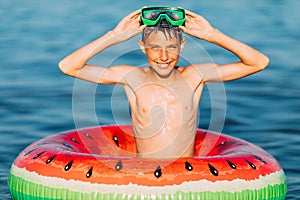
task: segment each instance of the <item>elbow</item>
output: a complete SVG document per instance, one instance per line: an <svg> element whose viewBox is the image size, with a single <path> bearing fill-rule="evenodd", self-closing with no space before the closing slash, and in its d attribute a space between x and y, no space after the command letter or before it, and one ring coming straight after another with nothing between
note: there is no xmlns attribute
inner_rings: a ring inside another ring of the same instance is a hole
<svg viewBox="0 0 300 200"><path fill-rule="evenodd" d="M260 56L262 57L256 59L256 63L255 64L253 63L252 67L255 67L252 69L255 69L255 72L261 71L265 69L269 66L270 61L268 57L264 55ZM249 66L251 66L250 64Z"/></svg>
<svg viewBox="0 0 300 200"><path fill-rule="evenodd" d="M67 74L67 69L64 64L63 60L58 63L58 67L62 73Z"/></svg>
<svg viewBox="0 0 300 200"><path fill-rule="evenodd" d="M267 56L263 55L263 59L262 57L259 67L262 71L263 70L267 68L269 66L270 60Z"/></svg>
<svg viewBox="0 0 300 200"><path fill-rule="evenodd" d="M72 76L72 73L70 69L66 63L65 64L64 60L61 60L58 64L58 68L59 68L61 72L67 75Z"/></svg>

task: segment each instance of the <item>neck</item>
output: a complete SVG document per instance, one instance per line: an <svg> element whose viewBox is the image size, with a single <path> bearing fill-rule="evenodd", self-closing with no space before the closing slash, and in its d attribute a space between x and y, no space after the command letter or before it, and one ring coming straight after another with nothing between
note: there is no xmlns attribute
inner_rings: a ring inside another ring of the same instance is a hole
<svg viewBox="0 0 300 200"><path fill-rule="evenodd" d="M173 82L175 78L176 71L178 67L175 67L168 75L164 76L159 75L155 70L152 70L154 69L150 66L149 68L151 71L156 82L160 82L159 83L167 85L173 83Z"/></svg>

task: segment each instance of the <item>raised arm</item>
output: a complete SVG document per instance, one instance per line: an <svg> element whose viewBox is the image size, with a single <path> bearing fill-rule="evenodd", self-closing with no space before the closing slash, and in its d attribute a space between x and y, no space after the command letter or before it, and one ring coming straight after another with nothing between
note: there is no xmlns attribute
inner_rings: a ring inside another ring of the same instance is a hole
<svg viewBox="0 0 300 200"><path fill-rule="evenodd" d="M111 46L127 40L137 35L143 30L144 26L140 26L139 22L140 18L139 12L138 10L125 17L121 21L112 31L110 31L101 37L75 51L69 55L59 62L59 67L62 72L70 76L101 84L105 84L122 83L121 77L130 70L133 68L129 66L119 66L104 68L104 67L89 65L87 63L91 58L105 49Z"/></svg>
<svg viewBox="0 0 300 200"><path fill-rule="evenodd" d="M213 64L209 63L200 65L193 65L197 70L202 79L206 82L227 81L238 79L249 75L255 73L264 69L268 66L269 62L268 57L251 47L226 35L218 30L212 27L207 20L203 18L203 17L189 11L187 11L187 17L186 22L184 27L180 28L186 33L197 38L213 43L226 49L236 55L241 61L222 65Z"/></svg>

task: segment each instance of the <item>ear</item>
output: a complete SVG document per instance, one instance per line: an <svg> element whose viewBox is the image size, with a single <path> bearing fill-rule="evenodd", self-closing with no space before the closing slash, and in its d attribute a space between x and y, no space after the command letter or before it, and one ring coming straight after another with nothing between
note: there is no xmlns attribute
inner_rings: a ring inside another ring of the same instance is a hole
<svg viewBox="0 0 300 200"><path fill-rule="evenodd" d="M145 45L143 41L139 39L138 42L138 44L141 50L144 54L146 54L145 47Z"/></svg>
<svg viewBox="0 0 300 200"><path fill-rule="evenodd" d="M180 46L180 52L183 51L185 43L186 43L186 38L182 38Z"/></svg>

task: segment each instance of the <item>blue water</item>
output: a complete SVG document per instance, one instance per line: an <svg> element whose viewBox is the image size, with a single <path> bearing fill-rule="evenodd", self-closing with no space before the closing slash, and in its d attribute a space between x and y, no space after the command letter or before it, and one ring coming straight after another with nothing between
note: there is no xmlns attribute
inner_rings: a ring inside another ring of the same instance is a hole
<svg viewBox="0 0 300 200"><path fill-rule="evenodd" d="M0 199L10 199L7 183L7 178L11 164L20 151L33 142L48 135L82 126L95 125L95 113L97 124L130 123L127 112L127 103L121 89L110 86L99 86L75 80L62 74L57 67L57 62L70 52L112 29L121 18L128 13L145 5L159 4L161 1L146 0L140 1L125 0L119 1L99 0L83 1L41 1L37 0L25 1L0 1L0 123ZM300 156L300 78L300 11L300 1L292 0L279 1L275 0L229 0L222 2L217 0L201 1L166 0L162 4L183 7L204 15L215 27L232 36L249 44L267 54L272 61L268 69L243 79L223 84L226 94L226 103L216 108L226 108L224 125L222 131L231 135L245 139L260 146L277 158L287 174L288 190L287 199L300 199L300 169L298 164ZM145 57L139 51L136 43L137 37L104 53L92 61L96 64L124 63L140 65L146 64ZM191 40L197 43L198 47L186 45L186 60L191 60L194 53L205 51L214 62L223 63L236 61L235 57L218 47L199 40ZM200 107L201 113L199 127L204 128L209 127L212 108L207 87ZM75 108L83 113L73 116L72 103L75 91L78 103ZM95 92L97 98L92 102L90 90ZM207 60L208 56L199 56L199 63ZM91 101L95 111L91 112ZM116 94L112 101L112 94Z"/></svg>

